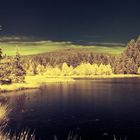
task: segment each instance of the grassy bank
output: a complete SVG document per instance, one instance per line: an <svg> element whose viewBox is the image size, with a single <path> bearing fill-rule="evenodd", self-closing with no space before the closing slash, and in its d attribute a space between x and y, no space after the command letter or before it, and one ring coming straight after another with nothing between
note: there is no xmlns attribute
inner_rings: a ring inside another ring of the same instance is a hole
<svg viewBox="0 0 140 140"><path fill-rule="evenodd" d="M37 75L35 76L26 76L25 81L25 83L15 83L8 85L0 85L0 92L14 91L26 89L32 89L39 88L42 84L53 83L59 83L68 82L72 82L75 80L69 77L65 78L67 77L48 77L41 75Z"/></svg>
<svg viewBox="0 0 140 140"><path fill-rule="evenodd" d="M140 75L126 74L128 75L120 74L114 74L110 75L103 75L87 76L82 75L80 76L57 76L59 77L53 76L55 77L51 76L50 77L48 76L39 75L33 76L26 76L25 81L25 83L16 83L9 85L0 85L0 92L15 91L26 89L33 89L38 88L43 84L52 83L56 83L71 82L75 81L77 79L91 79L108 78L140 78Z"/></svg>
<svg viewBox="0 0 140 140"><path fill-rule="evenodd" d="M84 80L89 79L106 79L111 78L109 79L113 78L111 79L116 78L140 78L140 75L132 74L114 74L110 75L89 75L91 76L86 75L82 75L76 76L78 75L68 76L64 76L67 78L71 78L75 80L86 79ZM54 76L55 77L51 76L48 76L48 78L57 78ZM59 76L57 77L59 78L63 78L65 77Z"/></svg>

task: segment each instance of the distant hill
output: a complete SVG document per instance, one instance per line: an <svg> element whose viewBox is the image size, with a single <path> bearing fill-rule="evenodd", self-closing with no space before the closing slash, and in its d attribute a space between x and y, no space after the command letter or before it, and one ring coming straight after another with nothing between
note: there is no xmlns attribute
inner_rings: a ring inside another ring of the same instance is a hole
<svg viewBox="0 0 140 140"><path fill-rule="evenodd" d="M74 49L78 48L79 49L83 49L90 50L97 53L102 53L117 54L121 54L124 49L125 48L123 44L102 44L90 45L92 44L86 45L82 45L76 44L69 42L63 42L45 41L24 41L19 39L21 38L15 37L14 39L12 38L8 38L4 37L6 38L0 38L0 47L6 55L10 55L11 56L16 54L17 49L18 49L21 55L29 55L38 54L55 51L58 50L67 49L71 48L70 49L74 48Z"/></svg>

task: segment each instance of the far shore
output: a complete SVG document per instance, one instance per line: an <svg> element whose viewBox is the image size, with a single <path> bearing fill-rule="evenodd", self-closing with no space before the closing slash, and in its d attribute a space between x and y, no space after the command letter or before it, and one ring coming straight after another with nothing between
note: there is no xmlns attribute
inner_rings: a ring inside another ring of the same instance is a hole
<svg viewBox="0 0 140 140"><path fill-rule="evenodd" d="M140 75L130 74L113 74L111 75L102 75L86 76L57 76L58 77L54 76L39 75L31 76L26 76L25 81L24 83L15 83L7 85L0 85L0 93L5 92L16 91L28 89L34 89L41 88L39 87L43 84L46 85L44 84L54 83L58 83L73 82L78 79L99 79L116 78L140 78Z"/></svg>
<svg viewBox="0 0 140 140"><path fill-rule="evenodd" d="M25 82L23 83L15 83L7 85L0 85L0 91L1 93L4 92L18 91L28 89L35 89L40 88L41 85L49 83L58 83L71 82L76 81L72 78L66 77L47 77L43 75L37 75L33 76L26 76L25 78Z"/></svg>
<svg viewBox="0 0 140 140"><path fill-rule="evenodd" d="M107 78L140 78L140 75L132 74L113 74L111 75L101 75L87 76L73 76L70 78L79 79L97 79L102 78L100 79Z"/></svg>

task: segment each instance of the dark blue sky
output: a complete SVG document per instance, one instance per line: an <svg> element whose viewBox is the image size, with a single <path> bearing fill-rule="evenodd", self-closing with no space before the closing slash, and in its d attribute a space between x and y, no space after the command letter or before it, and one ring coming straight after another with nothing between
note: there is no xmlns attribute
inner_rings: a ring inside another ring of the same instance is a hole
<svg viewBox="0 0 140 140"><path fill-rule="evenodd" d="M4 30L0 31L0 37L5 35L10 36L25 36L46 39L62 41L67 41L106 42L123 42L125 43L132 38L136 38L140 33L140 0L93 0L89 1L87 0L83 1L65 0L43 0L0 0L0 24Z"/></svg>

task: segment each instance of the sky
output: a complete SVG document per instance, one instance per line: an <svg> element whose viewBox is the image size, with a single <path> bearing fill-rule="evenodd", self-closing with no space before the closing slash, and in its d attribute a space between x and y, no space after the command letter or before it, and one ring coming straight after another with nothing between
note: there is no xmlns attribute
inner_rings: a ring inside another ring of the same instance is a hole
<svg viewBox="0 0 140 140"><path fill-rule="evenodd" d="M127 43L130 39L139 37L140 31L140 0L93 0L89 1L87 0L83 1L73 0L0 0L0 36L20 36L59 41L65 41L86 42L93 43L91 42L110 43Z"/></svg>

